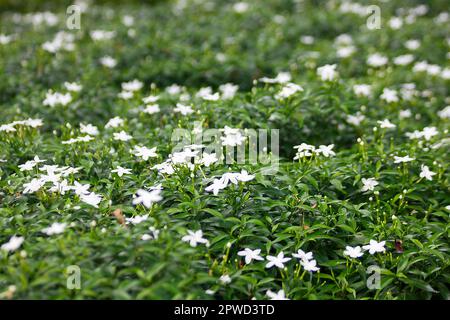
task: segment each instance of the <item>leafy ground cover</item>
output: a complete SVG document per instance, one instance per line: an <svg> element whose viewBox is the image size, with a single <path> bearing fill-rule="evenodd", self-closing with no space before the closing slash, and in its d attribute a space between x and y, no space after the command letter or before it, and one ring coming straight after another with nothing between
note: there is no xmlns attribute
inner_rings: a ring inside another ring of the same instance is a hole
<svg viewBox="0 0 450 320"><path fill-rule="evenodd" d="M71 30L66 27L66 6L38 1L31 7L1 3L0 38L0 297L4 299L349 299L448 299L450 278L448 147L450 55L449 15L446 1L309 1L281 0L240 2L183 0L146 3L81 3L80 29ZM173 133L184 128L193 136L210 128L222 129L222 145L250 145L242 129L279 129L279 164L275 173L266 174L275 164L223 164L219 155L195 145L174 152ZM381 9L381 29L367 28L367 6L374 4ZM79 288L70 287L73 265L80 274Z"/></svg>

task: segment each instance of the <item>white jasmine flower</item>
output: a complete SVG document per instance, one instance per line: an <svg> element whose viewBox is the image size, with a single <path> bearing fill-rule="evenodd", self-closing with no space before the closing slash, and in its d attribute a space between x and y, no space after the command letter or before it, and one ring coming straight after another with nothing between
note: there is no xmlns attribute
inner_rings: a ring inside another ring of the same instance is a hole
<svg viewBox="0 0 450 320"><path fill-rule="evenodd" d="M131 81L122 83L121 86L124 91L132 92L140 90L143 86L143 83L140 81L136 79Z"/></svg>
<svg viewBox="0 0 450 320"><path fill-rule="evenodd" d="M93 124L88 124L86 125L81 123L80 126L80 132L83 133L90 135L94 135L94 136L99 134L98 128L97 127L92 125Z"/></svg>
<svg viewBox="0 0 450 320"><path fill-rule="evenodd" d="M378 242L374 240L370 240L369 245L362 246L364 250L369 250L369 253L372 255L377 252L381 252L381 253L385 252L385 241Z"/></svg>
<svg viewBox="0 0 450 320"><path fill-rule="evenodd" d="M113 173L117 173L118 176L121 177L125 174L131 174L131 169L124 168L120 166L117 166L117 168L113 170L110 171Z"/></svg>
<svg viewBox="0 0 450 320"><path fill-rule="evenodd" d="M317 75L320 76L322 81L332 81L336 79L338 75L337 71L336 70L337 65L336 64L330 65L328 64L317 68Z"/></svg>
<svg viewBox="0 0 450 320"><path fill-rule="evenodd" d="M391 123L388 119L384 119L383 121L377 121L377 122L380 126L380 128L395 128L396 126L396 125Z"/></svg>
<svg viewBox="0 0 450 320"><path fill-rule="evenodd" d="M401 157L397 156L394 156L394 163L404 163L409 162L415 160L415 159L408 156Z"/></svg>
<svg viewBox="0 0 450 320"><path fill-rule="evenodd" d="M299 249L297 253L292 254L292 256L301 260L305 260L307 261L313 259L313 254L314 253L310 252L305 253L303 250Z"/></svg>
<svg viewBox="0 0 450 320"><path fill-rule="evenodd" d="M140 188L137 192L137 196L134 198L132 202L134 205L141 204L148 208L152 207L153 203L161 201L163 199L161 195L161 190L159 189L148 191L141 189Z"/></svg>
<svg viewBox="0 0 450 320"><path fill-rule="evenodd" d="M116 128L123 125L124 124L124 120L119 117L115 117L113 118L112 118L106 123L105 128Z"/></svg>
<svg viewBox="0 0 450 320"><path fill-rule="evenodd" d="M209 243L207 239L203 238L203 234L202 230L193 231L187 229L188 233L189 234L182 237L182 241L187 242L193 247L196 247L198 243L205 244L208 246Z"/></svg>
<svg viewBox="0 0 450 320"><path fill-rule="evenodd" d="M113 136L114 140L123 141L127 141L132 139L132 136L128 134L124 131L122 131L118 133L113 133Z"/></svg>
<svg viewBox="0 0 450 320"><path fill-rule="evenodd" d="M114 68L117 64L117 60L109 56L105 56L100 59L100 63L104 66L108 68Z"/></svg>
<svg viewBox="0 0 450 320"><path fill-rule="evenodd" d="M82 90L82 85L79 84L74 82L73 83L65 82L64 85L68 91L78 92Z"/></svg>
<svg viewBox="0 0 450 320"><path fill-rule="evenodd" d="M285 263L291 260L291 258L284 257L284 253L282 252L281 252L276 256L271 256L269 255L265 258L269 261L266 265L266 268L270 268L274 266L275 266L282 269L283 267L284 269L284 263Z"/></svg>
<svg viewBox="0 0 450 320"><path fill-rule="evenodd" d="M66 223L60 223L56 222L51 225L51 226L46 228L42 230L42 232L50 236L51 235L59 234L63 232L64 232L65 229L67 225Z"/></svg>
<svg viewBox="0 0 450 320"><path fill-rule="evenodd" d="M398 95L396 90L388 89L389 88L384 88L382 93L379 98L389 103L394 102L398 102L399 100Z"/></svg>
<svg viewBox="0 0 450 320"><path fill-rule="evenodd" d="M437 174L434 172L430 171L428 166L422 164L421 167L420 178L425 178L430 181L432 181L432 177Z"/></svg>
<svg viewBox="0 0 450 320"><path fill-rule="evenodd" d="M378 53L374 53L367 58L367 64L372 67L380 67L386 65L388 62L388 58Z"/></svg>
<svg viewBox="0 0 450 320"><path fill-rule="evenodd" d="M131 153L132 153L136 156L140 157L145 161L146 161L150 158L156 157L158 156L156 152L156 147L154 147L150 149L144 146L135 146Z"/></svg>
<svg viewBox="0 0 450 320"><path fill-rule="evenodd" d="M270 290L269 289L266 293L266 294L270 299L271 300L291 300L287 298L286 298L284 290L280 290L276 293L275 293Z"/></svg>
<svg viewBox="0 0 450 320"><path fill-rule="evenodd" d="M377 186L379 183L373 178L367 178L369 179L362 178L363 188L362 187L362 192L369 191L373 191L376 185Z"/></svg>
<svg viewBox="0 0 450 320"><path fill-rule="evenodd" d="M185 116L194 112L191 106L187 106L180 103L177 103L176 105L176 109L175 107L174 112L178 112Z"/></svg>
<svg viewBox="0 0 450 320"><path fill-rule="evenodd" d="M344 255L353 258L358 258L362 256L364 254L361 247L360 246L352 247L350 246L346 246L346 248L344 252Z"/></svg>
<svg viewBox="0 0 450 320"><path fill-rule="evenodd" d="M17 250L22 244L24 241L24 237L18 236L12 236L9 240L9 241L3 244L2 243L1 249L5 251L10 252Z"/></svg>
<svg viewBox="0 0 450 320"><path fill-rule="evenodd" d="M316 260L301 260L300 263L306 271L311 272L315 272L320 270L321 269L316 266L317 264Z"/></svg>
<svg viewBox="0 0 450 320"><path fill-rule="evenodd" d="M147 105L143 111L145 113L150 114L154 114L160 112L160 109L158 104L153 104L151 105Z"/></svg>
<svg viewBox="0 0 450 320"><path fill-rule="evenodd" d="M81 194L80 196L80 200L85 203L93 206L96 208L98 208L98 204L101 202L102 198L101 196L93 192L86 194Z"/></svg>
<svg viewBox="0 0 450 320"><path fill-rule="evenodd" d="M248 248L246 248L243 250L238 252L237 254L240 256L246 257L245 258L245 262L246 264L250 264L252 261L253 260L263 261L264 260L260 255L261 249L257 249L253 250Z"/></svg>
<svg viewBox="0 0 450 320"><path fill-rule="evenodd" d="M148 214L146 215L138 215L130 218L126 218L126 224L130 224L136 225L148 220Z"/></svg>
<svg viewBox="0 0 450 320"><path fill-rule="evenodd" d="M219 279L219 280L221 283L226 285L227 284L231 283L231 277L228 275L222 275Z"/></svg>

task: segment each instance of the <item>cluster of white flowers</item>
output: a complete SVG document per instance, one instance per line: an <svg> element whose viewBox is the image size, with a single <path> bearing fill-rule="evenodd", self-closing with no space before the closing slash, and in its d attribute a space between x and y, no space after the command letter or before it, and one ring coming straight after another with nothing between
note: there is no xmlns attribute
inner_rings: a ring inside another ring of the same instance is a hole
<svg viewBox="0 0 450 320"><path fill-rule="evenodd" d="M421 131L416 130L413 132L408 132L405 134L408 138L413 139L424 139L427 141L431 140L431 138L439 134L439 132L436 127L426 127Z"/></svg>
<svg viewBox="0 0 450 320"><path fill-rule="evenodd" d="M349 257L352 258L357 258L362 257L364 253L363 249L368 251L372 255L378 252L383 254L386 250L385 245L385 241L378 242L375 240L370 240L368 245L363 246L362 249L359 245L355 247L347 246L343 253L344 255Z"/></svg>
<svg viewBox="0 0 450 320"><path fill-rule="evenodd" d="M51 53L55 53L59 51L60 50L73 51L75 48L74 41L75 39L74 34L69 33L62 31L61 31L57 33L52 41L48 41L43 44L42 47L45 51L47 51Z"/></svg>
<svg viewBox="0 0 450 320"><path fill-rule="evenodd" d="M335 156L335 152L332 149L334 148L334 144L331 144L327 146L325 145L321 145L317 148L313 145L305 144L307 143L302 143L302 144L294 146L293 148L298 150L294 158L294 160L296 160L307 157L311 157L313 155L321 155L328 158L328 157Z"/></svg>
<svg viewBox="0 0 450 320"><path fill-rule="evenodd" d="M240 173L228 172L223 174L220 179L214 179L213 183L204 189L208 192L213 192L214 195L218 195L219 191L224 189L228 186L230 182L236 185L240 182L247 182L253 180L255 176L253 175L249 175L247 171L243 169Z"/></svg>
<svg viewBox="0 0 450 320"><path fill-rule="evenodd" d="M0 132L15 132L17 131L16 126L24 126L28 127L35 128L39 127L43 125L43 123L41 119L32 119L30 118L26 120L20 120L16 121L6 124L0 125Z"/></svg>
<svg viewBox="0 0 450 320"><path fill-rule="evenodd" d="M72 95L68 92L64 94L59 92L54 92L50 89L46 94L46 96L43 102L43 105L47 106L54 107L58 105L66 106L67 105L72 101Z"/></svg>
<svg viewBox="0 0 450 320"><path fill-rule="evenodd" d="M98 208L98 205L102 199L100 195L89 191L90 184L82 184L76 181L75 180L73 185L69 185L69 181L65 178L71 175L78 173L81 168L65 167L61 167L57 165L44 165L38 168L39 171L45 172L38 177L33 179L29 182L24 184L24 188L23 193L25 194L37 192L49 182L53 185L47 190L50 192L57 192L63 196L68 191L72 191L79 197L81 201ZM19 166L21 171L30 171L41 163L46 162L35 155L34 159L27 162Z"/></svg>

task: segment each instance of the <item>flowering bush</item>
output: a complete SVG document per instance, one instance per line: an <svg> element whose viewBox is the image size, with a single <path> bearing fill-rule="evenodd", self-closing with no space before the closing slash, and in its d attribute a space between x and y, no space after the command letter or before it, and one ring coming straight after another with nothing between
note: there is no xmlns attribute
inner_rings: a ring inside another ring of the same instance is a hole
<svg viewBox="0 0 450 320"><path fill-rule="evenodd" d="M449 17L445 1L429 1L413 5L408 1L380 2L383 19L380 30L366 28L366 5L351 1L325 1L319 6L316 1L175 1L140 5L133 2L126 5L78 3L81 14L80 29L67 29L65 8L51 7L51 11L20 13L2 12L0 23L0 298L228 299L448 299L450 278L448 148L450 56ZM225 157L194 141L178 150L173 133L182 128L192 137L212 127L220 131L220 147L251 146L244 129L279 130L279 155L267 150L272 162L245 163L221 161ZM69 266L78 266L80 286L71 288Z"/></svg>

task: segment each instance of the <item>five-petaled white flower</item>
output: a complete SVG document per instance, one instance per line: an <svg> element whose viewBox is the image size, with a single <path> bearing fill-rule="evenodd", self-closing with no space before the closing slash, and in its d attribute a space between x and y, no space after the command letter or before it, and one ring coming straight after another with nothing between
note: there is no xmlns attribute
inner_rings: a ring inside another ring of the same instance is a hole
<svg viewBox="0 0 450 320"><path fill-rule="evenodd" d="M240 256L244 256L245 258L245 263L247 264L251 263L252 260L256 260L260 261L264 260L260 255L261 249L257 249L253 250L248 248L246 248L243 250L238 252L237 254Z"/></svg>
<svg viewBox="0 0 450 320"><path fill-rule="evenodd" d="M182 237L182 241L187 242L193 247L196 247L198 243L202 243L208 245L209 243L207 239L203 238L203 234L202 230L198 230L194 232L195 231L188 230L188 235L186 235Z"/></svg>
<svg viewBox="0 0 450 320"><path fill-rule="evenodd" d="M420 178L425 178L430 181L432 181L432 176L436 175L436 173L431 171L430 170L428 166L422 164L421 167Z"/></svg>
<svg viewBox="0 0 450 320"><path fill-rule="evenodd" d="M369 179L362 178L363 188L362 187L362 192L369 191L373 191L376 185L377 186L379 183L373 178L367 178Z"/></svg>
<svg viewBox="0 0 450 320"><path fill-rule="evenodd" d="M266 258L269 262L266 264L266 268L270 268L274 266L278 267L279 268L284 268L284 263L285 263L291 260L291 258L284 257L284 253L282 252L281 252L276 256L272 256L268 255Z"/></svg>
<svg viewBox="0 0 450 320"><path fill-rule="evenodd" d="M352 258L357 258L363 256L363 252L361 247L360 246L352 247L350 246L346 246L346 248L343 253L344 253L345 256L348 256Z"/></svg>
<svg viewBox="0 0 450 320"><path fill-rule="evenodd" d="M149 208L154 204L152 203L158 202L162 200L161 191L161 189L156 189L149 191L144 190L140 188L137 192L137 197L133 199L133 203L134 205L142 203L145 207Z"/></svg>
<svg viewBox="0 0 450 320"><path fill-rule="evenodd" d="M113 170L110 171L113 173L117 173L118 176L121 177L125 174L131 174L131 169L120 167L122 166L117 166L117 168Z"/></svg>
<svg viewBox="0 0 450 320"><path fill-rule="evenodd" d="M363 246L363 249L368 250L370 251L368 252L372 255L377 252L385 252L385 241L378 242L374 240L370 240L369 245L367 245Z"/></svg>

